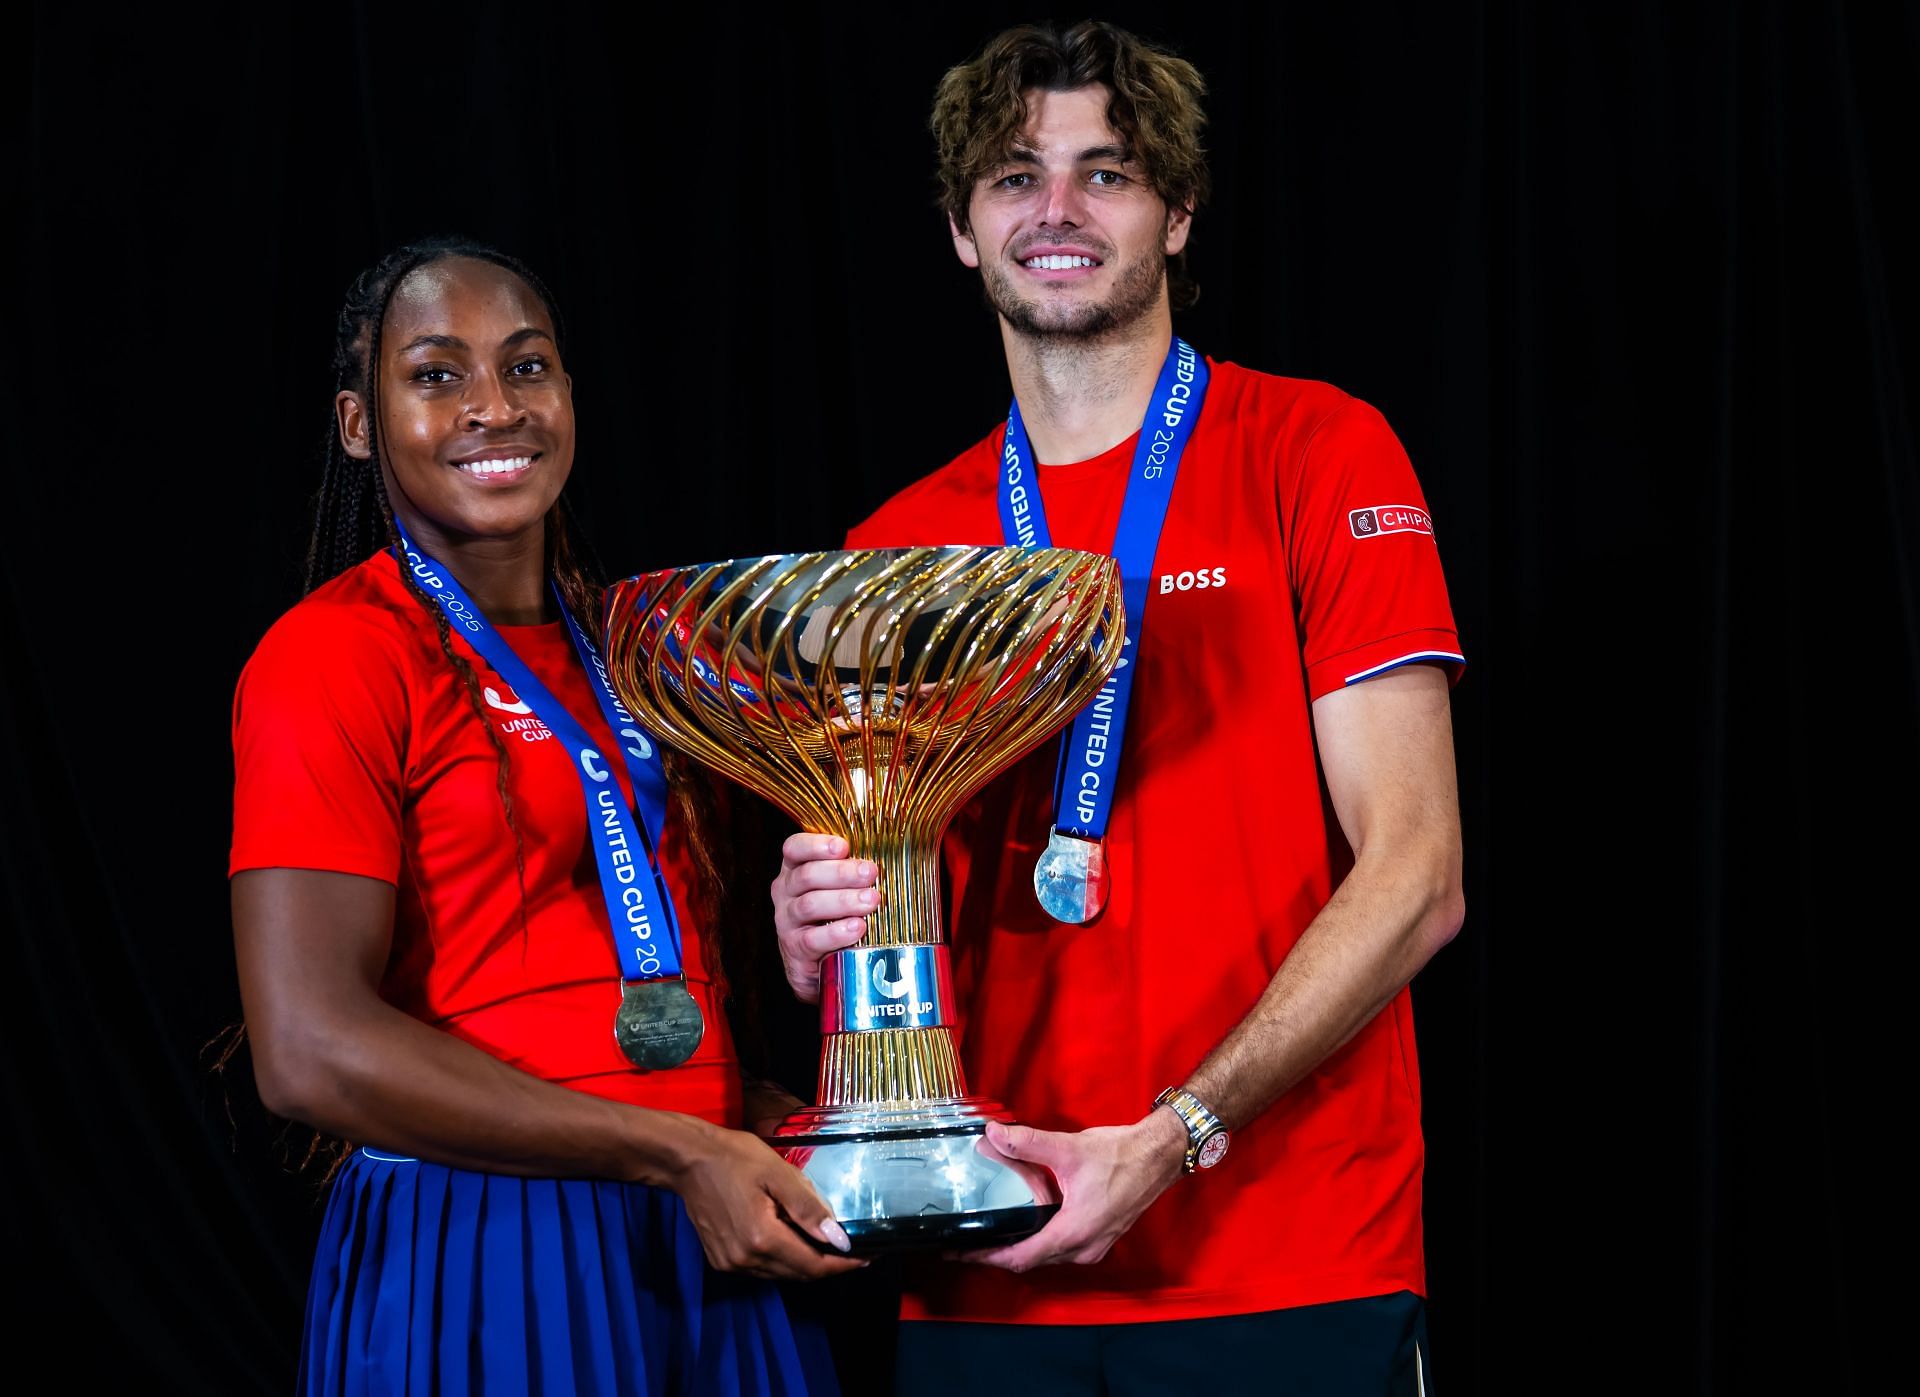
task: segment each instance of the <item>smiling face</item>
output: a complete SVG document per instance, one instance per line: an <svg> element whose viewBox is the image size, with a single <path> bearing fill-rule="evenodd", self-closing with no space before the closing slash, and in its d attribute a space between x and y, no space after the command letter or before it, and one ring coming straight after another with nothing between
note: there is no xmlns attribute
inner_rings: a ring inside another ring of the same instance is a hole
<svg viewBox="0 0 1920 1397"><path fill-rule="evenodd" d="M378 431L370 436L364 395L342 391L336 402L342 442L349 454L365 460L378 442L389 498L405 526L428 550L478 539L516 539L540 528L572 469L575 429L570 381L560 362L552 318L539 296L513 272L483 260L452 256L415 269L394 290L380 334L377 388Z"/></svg>
<svg viewBox="0 0 1920 1397"><path fill-rule="evenodd" d="M1167 208L1106 118L1109 89L1096 84L1063 92L1028 91L1026 125L1004 162L976 184L968 209L968 229L953 227L956 249L964 264L980 269L989 302L1017 333L1049 338L1094 338L1129 327L1157 310L1166 315L1166 259L1184 249L1190 224L1189 210Z"/></svg>

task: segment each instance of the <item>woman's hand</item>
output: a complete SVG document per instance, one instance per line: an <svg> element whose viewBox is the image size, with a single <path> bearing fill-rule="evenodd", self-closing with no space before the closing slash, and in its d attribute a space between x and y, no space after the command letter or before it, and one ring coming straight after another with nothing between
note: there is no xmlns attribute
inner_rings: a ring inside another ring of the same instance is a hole
<svg viewBox="0 0 1920 1397"><path fill-rule="evenodd" d="M753 1136L744 1132L712 1127L668 1186L680 1195L700 1238L709 1265L718 1271L741 1272L776 1280L813 1280L857 1270L868 1263L845 1255L821 1252L810 1239L816 1237L842 1254L850 1248L848 1236L803 1174Z"/></svg>
<svg viewBox="0 0 1920 1397"><path fill-rule="evenodd" d="M836 836L799 832L784 842L782 868L771 889L779 945L786 977L797 998L807 1003L819 1001L819 964L824 957L854 944L866 933L866 916L879 906L878 869L872 861L850 859L848 841Z"/></svg>

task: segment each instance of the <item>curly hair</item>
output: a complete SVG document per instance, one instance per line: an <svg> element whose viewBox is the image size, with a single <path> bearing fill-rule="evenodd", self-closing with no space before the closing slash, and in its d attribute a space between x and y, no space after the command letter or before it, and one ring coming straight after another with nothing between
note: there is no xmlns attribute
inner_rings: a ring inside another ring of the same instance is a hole
<svg viewBox="0 0 1920 1397"><path fill-rule="evenodd" d="M1203 142L1205 81L1194 65L1111 24L1089 20L1065 29L1050 24L1018 26L995 37L971 60L948 70L937 87L930 122L937 149L941 207L962 231L969 230L968 208L975 186L1004 161L1028 118L1026 94L1033 91L1062 92L1099 84L1111 93L1105 117L1143 169L1148 183L1170 208L1198 209L1211 190ZM1199 289L1187 274L1184 250L1167 263L1172 307L1182 310L1197 301Z"/></svg>

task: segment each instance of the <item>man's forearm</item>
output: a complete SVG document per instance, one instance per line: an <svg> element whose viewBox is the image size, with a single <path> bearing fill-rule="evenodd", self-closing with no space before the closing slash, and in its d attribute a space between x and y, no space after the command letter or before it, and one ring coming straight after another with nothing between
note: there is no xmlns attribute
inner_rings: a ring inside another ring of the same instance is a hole
<svg viewBox="0 0 1920 1397"><path fill-rule="evenodd" d="M1242 1127L1319 1065L1370 1021L1457 930L1463 915L1457 848L1368 850L1288 954L1255 1006L1184 1082L1230 1129Z"/></svg>
<svg viewBox="0 0 1920 1397"><path fill-rule="evenodd" d="M1363 854L1334 896L1302 935L1252 1010L1184 1083L1231 1129L1240 1128L1366 1024L1456 930L1461 920L1458 845L1450 819L1437 840L1405 841L1390 849L1377 840L1371 860ZM1011 1245L975 1254L973 1259L1019 1271L1041 1264L1097 1261L1180 1174L1179 1161L1189 1142L1186 1126L1170 1110L1153 1110L1131 1125L1058 1133L995 1124L988 1138L1006 1154L1049 1167L1062 1184L1064 1207L1040 1233Z"/></svg>

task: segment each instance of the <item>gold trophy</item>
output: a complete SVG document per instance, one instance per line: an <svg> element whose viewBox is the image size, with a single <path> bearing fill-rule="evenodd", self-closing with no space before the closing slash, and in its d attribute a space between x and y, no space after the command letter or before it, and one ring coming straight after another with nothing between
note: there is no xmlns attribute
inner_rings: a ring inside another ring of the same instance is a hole
<svg viewBox="0 0 1920 1397"><path fill-rule="evenodd" d="M1006 1158L984 1140L986 1122L1009 1119L1000 1103L968 1095L953 1037L954 999L940 904L939 841L956 810L987 781L1064 726L1098 691L1121 658L1124 627L1120 572L1111 557L1060 549L952 547L769 556L640 574L609 590L605 650L613 686L651 734L776 804L805 829L837 834L880 867L883 898L862 941L821 964L822 1048L816 1105L793 1113L779 1128L773 1145L814 1183L861 1252L908 1246L972 1246L1013 1239L1036 1231L1059 1205L1047 1172Z"/></svg>

